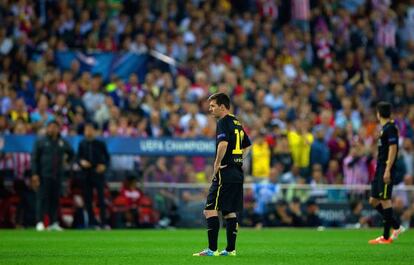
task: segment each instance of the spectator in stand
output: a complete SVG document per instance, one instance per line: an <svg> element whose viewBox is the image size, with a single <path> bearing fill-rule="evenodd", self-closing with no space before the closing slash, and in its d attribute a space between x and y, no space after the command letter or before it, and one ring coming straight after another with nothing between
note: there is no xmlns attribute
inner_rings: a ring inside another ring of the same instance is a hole
<svg viewBox="0 0 414 265"><path fill-rule="evenodd" d="M323 131L324 133L324 141L327 143L331 138L334 130L332 112L330 109L323 109L319 117L319 124L318 124L313 128L313 132L314 134L319 131Z"/></svg>
<svg viewBox="0 0 414 265"><path fill-rule="evenodd" d="M301 207L301 202L299 198L295 196L289 204L289 208L288 212L292 219L292 223L291 225L295 227L300 227L304 226L304 218Z"/></svg>
<svg viewBox="0 0 414 265"><path fill-rule="evenodd" d="M358 200L355 200L350 202L350 213L346 218L345 222L345 226L351 228L358 228L365 227L369 226L370 218L362 215L363 206L362 202Z"/></svg>
<svg viewBox="0 0 414 265"><path fill-rule="evenodd" d="M288 204L285 200L280 200L275 203L270 205L271 208L267 212L265 218L265 222L266 226L274 227L275 226L289 226L293 224L293 218L289 215L289 211Z"/></svg>
<svg viewBox="0 0 414 265"><path fill-rule="evenodd" d="M15 122L20 119L24 121L25 122L29 122L29 112L27 111L27 107L24 101L25 100L21 98L17 98L10 112L10 117L11 121Z"/></svg>
<svg viewBox="0 0 414 265"><path fill-rule="evenodd" d="M245 194L244 197L244 209L240 219L240 225L247 227L253 227L259 229L263 227L263 216L255 211L256 206L255 205L255 201L253 197L253 193L252 189L248 189Z"/></svg>
<svg viewBox="0 0 414 265"><path fill-rule="evenodd" d="M406 170L406 174L409 175L413 176L414 172L414 152L412 139L408 138L405 138L403 141L401 151L401 155L405 165Z"/></svg>
<svg viewBox="0 0 414 265"><path fill-rule="evenodd" d="M47 96L45 95L41 95L37 103L37 107L35 111L30 114L30 120L33 125L34 129L39 129L43 128L52 121L54 120L54 115L49 112L48 108L49 100Z"/></svg>
<svg viewBox="0 0 414 265"><path fill-rule="evenodd" d="M348 155L344 160L343 164L344 174L344 184L349 185L364 185L368 183L368 160L365 154L362 143L358 139L352 143L350 151Z"/></svg>
<svg viewBox="0 0 414 265"><path fill-rule="evenodd" d="M293 163L292 155L289 148L289 143L286 134L282 134L279 136L275 136L277 137L277 141L275 146L272 151L271 165L273 166L273 165L277 163L281 163L283 165L284 169L284 173L289 172L290 172L292 167Z"/></svg>
<svg viewBox="0 0 414 265"><path fill-rule="evenodd" d="M91 81L90 86L90 87L86 88L89 90L82 96L83 103L86 109L88 114L91 115L97 110L105 103L105 96L101 93L102 87L102 77L99 75L94 75Z"/></svg>
<svg viewBox="0 0 414 265"><path fill-rule="evenodd" d="M268 204L274 202L278 199L280 190L278 183L279 172L274 171L270 173L269 178L262 181L254 184L253 189L253 198L255 202L255 207L254 212L262 217L266 213Z"/></svg>
<svg viewBox="0 0 414 265"><path fill-rule="evenodd" d="M325 174L327 182L327 184L343 184L343 176L341 168L337 160L331 159L328 164L328 168Z"/></svg>
<svg viewBox="0 0 414 265"><path fill-rule="evenodd" d="M312 179L310 183L311 188L310 193L311 198L317 201L317 202L326 200L327 195L327 190L319 187L319 185L327 184L324 178L322 165L318 164L314 164L312 167L312 174L311 172Z"/></svg>
<svg viewBox="0 0 414 265"><path fill-rule="evenodd" d="M314 164L320 164L325 172L328 166L330 156L328 147L324 140L324 137L325 133L321 128L318 132L317 130L314 136L315 138L311 146L310 153L310 164L311 168Z"/></svg>
<svg viewBox="0 0 414 265"><path fill-rule="evenodd" d="M319 208L316 202L312 199L311 199L306 202L306 203L305 226L310 227L317 227L322 226L323 222L319 215L318 216Z"/></svg>
<svg viewBox="0 0 414 265"><path fill-rule="evenodd" d="M126 201L126 210L125 214L126 226L128 228L137 227L139 219L138 218L138 211L139 201L143 194L141 190L137 186L137 180L135 176L129 175L121 189L120 194Z"/></svg>
<svg viewBox="0 0 414 265"><path fill-rule="evenodd" d="M258 179L268 178L270 171L270 159L271 157L269 144L267 142L264 137L265 133L260 130L253 142L251 151L252 163L252 176Z"/></svg>
<svg viewBox="0 0 414 265"><path fill-rule="evenodd" d="M297 120L295 124L294 128L288 131L288 138L289 144L292 154L294 165L300 168L301 174L306 177L309 177L310 154L311 146L312 142L313 144L314 139L313 135L309 131L308 122L304 120Z"/></svg>

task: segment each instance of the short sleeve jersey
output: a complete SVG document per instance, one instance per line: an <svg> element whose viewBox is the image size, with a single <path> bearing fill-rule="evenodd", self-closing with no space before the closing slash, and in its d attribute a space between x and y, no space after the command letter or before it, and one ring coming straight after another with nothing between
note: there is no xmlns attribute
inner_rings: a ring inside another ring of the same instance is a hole
<svg viewBox="0 0 414 265"><path fill-rule="evenodd" d="M386 164L388 159L389 147L394 144L398 145L397 146L397 157L398 155L398 146L399 136L398 129L393 121L388 121L383 127L381 131L379 140L378 141L378 150L377 167L386 167ZM391 168L392 169L393 169L395 165L395 160Z"/></svg>
<svg viewBox="0 0 414 265"><path fill-rule="evenodd" d="M216 135L216 156L218 144L222 141L227 141L228 145L224 156L221 162L221 166L233 166L241 168L243 160L243 149L250 146L251 142L248 136L244 130L241 124L234 116L229 114L219 120L217 124Z"/></svg>

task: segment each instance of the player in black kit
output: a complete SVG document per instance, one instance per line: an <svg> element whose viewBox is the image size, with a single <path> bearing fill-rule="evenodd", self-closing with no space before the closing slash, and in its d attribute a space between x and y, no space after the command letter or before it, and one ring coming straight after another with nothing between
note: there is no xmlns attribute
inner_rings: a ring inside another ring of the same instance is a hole
<svg viewBox="0 0 414 265"><path fill-rule="evenodd" d="M244 176L242 168L243 159L248 153L251 143L249 138L240 123L234 116L230 114L230 99L225 93L216 93L209 97L209 112L218 119L216 133L216 153L214 165L214 172L212 178L212 182L207 199L204 214L207 220L208 235L209 247L201 252L193 254L195 256L236 256L235 245L238 225L236 213L242 211L243 207L243 186ZM227 245L226 249L220 252L217 249L217 243L220 224L218 214L219 210L226 221Z"/></svg>
<svg viewBox="0 0 414 265"><path fill-rule="evenodd" d="M393 216L392 201L391 201L393 185L393 179L395 176L395 163L398 153L398 146L399 132L393 120L391 120L391 105L387 102L379 102L377 106L377 117L381 124L382 128L378 142L378 153L375 177L371 184L371 196L369 200L370 204L382 215L384 224L384 230L383 235L375 239L369 241L370 244L391 244L405 228L400 225ZM391 226L393 229L392 235L390 235L390 230Z"/></svg>

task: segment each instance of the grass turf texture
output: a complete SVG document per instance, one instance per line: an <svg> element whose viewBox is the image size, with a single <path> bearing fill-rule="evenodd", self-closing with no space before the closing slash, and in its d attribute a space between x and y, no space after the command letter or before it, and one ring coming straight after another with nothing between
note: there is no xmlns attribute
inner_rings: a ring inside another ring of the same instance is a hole
<svg viewBox="0 0 414 265"><path fill-rule="evenodd" d="M179 265L192 264L235 264L239 265L280 264L375 264L413 264L414 258L414 231L406 231L397 241L390 245L370 245L366 242L382 233L379 229L373 230L330 230L320 231L305 229L275 229L251 230L242 228L239 232L237 245L238 257L192 257L192 253L199 251L206 247L206 230L143 230L42 232L30 231L0 230L0 264L42 264L72 264L135 264L151 265L156 264L175 264ZM223 249L226 243L225 230L220 231L219 250Z"/></svg>

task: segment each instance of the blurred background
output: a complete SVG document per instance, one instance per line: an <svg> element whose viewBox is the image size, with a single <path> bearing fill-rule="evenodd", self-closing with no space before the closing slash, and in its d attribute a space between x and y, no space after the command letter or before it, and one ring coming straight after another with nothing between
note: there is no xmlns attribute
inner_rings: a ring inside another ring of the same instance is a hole
<svg viewBox="0 0 414 265"><path fill-rule="evenodd" d="M209 184L215 149L215 119L208 115L208 95L220 91L230 95L233 105L232 112L239 118L253 142L252 152L245 164L245 210L240 216L242 225L259 228L266 226L302 226L369 227L381 224L381 219L367 205L371 180L375 173L377 140L380 130L375 114L375 104L382 99L393 103L395 121L400 131L400 152L397 162L398 172L394 180L394 210L405 226L413 225L414 203L413 169L414 165L414 1L368 0L118 0L38 0L0 0L0 159L0 228L34 227L39 220L39 203L44 177L38 182L32 178L34 146L47 132L48 125L55 120L62 136L72 149L73 155L62 155L62 176L52 175L61 187L56 203L59 226L66 228L198 227L203 225L202 211ZM93 135L105 142L109 156L100 184L92 189L87 188L87 178L79 162L79 144L85 132L85 124L93 124ZM88 212L85 198L91 198L92 216ZM48 227L50 216L41 214L40 219Z"/></svg>

